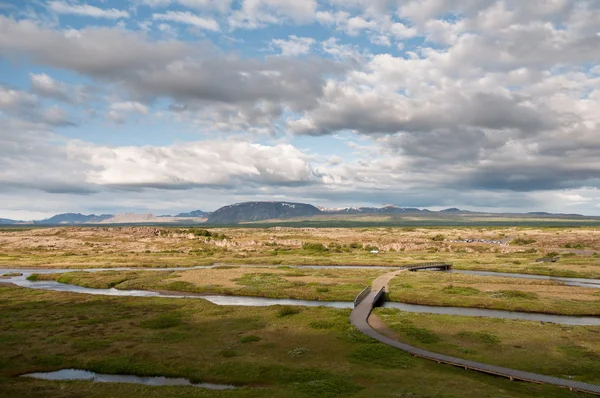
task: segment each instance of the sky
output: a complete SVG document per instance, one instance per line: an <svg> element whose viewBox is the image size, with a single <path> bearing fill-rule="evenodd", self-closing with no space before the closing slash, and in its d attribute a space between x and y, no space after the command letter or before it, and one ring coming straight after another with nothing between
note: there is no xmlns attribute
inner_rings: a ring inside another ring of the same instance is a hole
<svg viewBox="0 0 600 398"><path fill-rule="evenodd" d="M227 204L252 200L286 200L329 207L394 205L435 209L450 207L484 211L511 212L543 211L600 215L600 0L587 0L0 0L0 217L24 220L45 218L61 212L101 213L150 212L163 215L198 209L211 211Z"/></svg>

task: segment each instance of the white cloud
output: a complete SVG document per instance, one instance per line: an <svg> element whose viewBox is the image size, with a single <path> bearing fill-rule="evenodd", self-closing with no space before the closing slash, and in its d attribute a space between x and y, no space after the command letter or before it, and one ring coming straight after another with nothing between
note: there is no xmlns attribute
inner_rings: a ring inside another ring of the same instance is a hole
<svg viewBox="0 0 600 398"><path fill-rule="evenodd" d="M138 102L132 101L125 102L119 102L111 103L109 107L109 111L106 118L113 122L118 123L125 123L127 114L134 113L144 115L148 114L148 107Z"/></svg>
<svg viewBox="0 0 600 398"><path fill-rule="evenodd" d="M55 105L44 111L43 116L43 121L51 125L59 126L64 125L71 125L73 124L70 120L68 113L63 109L56 105Z"/></svg>
<svg viewBox="0 0 600 398"><path fill-rule="evenodd" d="M155 8L162 7L166 7L172 4L178 4L182 6L194 9L207 10L215 10L223 13L229 11L231 7L232 0L142 0L141 3Z"/></svg>
<svg viewBox="0 0 600 398"><path fill-rule="evenodd" d="M229 19L229 25L233 28L237 28L256 29L271 24L281 24L287 22L291 22L295 24L305 24L314 21L317 4L316 0L297 0L293 1L285 0L242 0L241 8L232 14Z"/></svg>
<svg viewBox="0 0 600 398"><path fill-rule="evenodd" d="M117 102L110 105L111 110L122 112L135 112L140 114L144 114L144 115L148 113L148 108L144 105L138 102L127 101L129 102Z"/></svg>
<svg viewBox="0 0 600 398"><path fill-rule="evenodd" d="M261 145L238 141L205 141L165 147L120 147L114 148L90 146L84 147L74 146L69 148L71 156L82 157L91 166L86 176L86 182L91 184L127 187L133 188L159 186L175 188L186 188L205 185L224 186L240 183L249 184L257 183L271 185L310 183L315 177L305 155L292 146L283 144L272 146Z"/></svg>
<svg viewBox="0 0 600 398"><path fill-rule="evenodd" d="M272 42L273 45L280 47L282 55L287 56L296 56L306 54L310 52L311 46L315 43L314 39L307 37L298 37L294 35L290 35L288 40L278 39L273 39Z"/></svg>
<svg viewBox="0 0 600 398"><path fill-rule="evenodd" d="M129 13L126 11L113 8L109 9L103 9L85 4L79 4L72 2L71 3L64 1L50 1L48 4L49 8L53 11L60 14L69 14L99 18L114 19L125 18L129 18Z"/></svg>
<svg viewBox="0 0 600 398"><path fill-rule="evenodd" d="M154 20L161 20L175 22L190 25L202 29L212 31L219 31L220 27L216 20L209 18L201 17L192 13L187 11L183 12L179 11L169 11L163 14L158 14L156 13L152 15Z"/></svg>
<svg viewBox="0 0 600 398"><path fill-rule="evenodd" d="M81 86L72 86L56 80L44 73L36 74L31 72L30 79L31 91L43 97L54 98L66 102L72 103L85 101L88 97Z"/></svg>

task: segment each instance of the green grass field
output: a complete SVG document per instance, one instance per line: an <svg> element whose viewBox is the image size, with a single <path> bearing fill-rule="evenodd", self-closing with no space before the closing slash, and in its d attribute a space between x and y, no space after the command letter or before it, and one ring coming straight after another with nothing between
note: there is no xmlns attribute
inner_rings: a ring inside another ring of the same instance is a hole
<svg viewBox="0 0 600 398"><path fill-rule="evenodd" d="M413 358L402 352L375 342L355 331L348 321L349 310L324 308L252 307L220 307L199 299L136 298L105 297L31 290L0 285L0 338L4 351L0 359L0 397L80 397L122 396L135 397L171 396L242 397L415 397L577 397L575 393L551 387L510 381ZM177 376L199 381L234 384L242 388L224 392L200 390L192 387L152 387L121 384L96 384L89 382L41 381L15 377L26 372L58 370L62 368L80 368L104 373ZM527 340L522 343L527 350Z"/></svg>

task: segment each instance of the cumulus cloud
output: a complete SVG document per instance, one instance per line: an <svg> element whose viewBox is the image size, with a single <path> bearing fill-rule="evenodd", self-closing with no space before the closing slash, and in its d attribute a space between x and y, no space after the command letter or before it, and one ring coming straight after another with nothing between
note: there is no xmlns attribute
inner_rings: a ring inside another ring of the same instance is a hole
<svg viewBox="0 0 600 398"><path fill-rule="evenodd" d="M290 35L288 40L278 39L273 39L272 44L280 48L282 56L296 56L306 54L310 52L311 46L315 43L314 39L307 37L298 37L294 35Z"/></svg>
<svg viewBox="0 0 600 398"><path fill-rule="evenodd" d="M30 76L30 91L0 85L0 117L23 142L3 136L0 167L31 159L20 180L15 170L2 170L3 186L59 191L103 192L112 189L178 188L227 190L237 197L280 194L325 201L392 203L417 206L466 204L510 207L515 203L556 206L561 200L575 208L590 208L598 196L600 105L600 8L593 2L570 0L535 2L512 0L377 0L317 1L248 0L219 2L215 0L137 0L136 6L150 6L151 20L129 24L142 27L141 31L126 30L125 25L68 29L37 20L0 16L0 57L37 66ZM119 124L143 115L166 124L171 117L188 130L212 136L238 137L228 144L219 139L161 146L104 146L53 136L52 127L74 125L67 112L81 103ZM247 33L240 29L274 29L274 25L308 25L295 35L271 37L257 46L277 50L277 55L258 51L252 37L242 47L237 40ZM177 39L176 24L214 32L227 30L232 39L209 35L210 40ZM53 68L103 87L103 96L90 99L85 88L57 80ZM77 172L62 180L58 172L33 177L33 169L43 170L34 151L48 154L57 169L77 168ZM318 144L341 134L350 138L341 152ZM51 7L70 7L72 11L97 9L70 1L53 1ZM318 142L311 148L301 150L283 142ZM309 35L308 24L321 24L314 36ZM165 41L149 33L152 22Z"/></svg>
<svg viewBox="0 0 600 398"><path fill-rule="evenodd" d="M241 8L233 13L229 18L229 25L233 28L237 28L254 29L263 27L270 24L281 24L286 22L290 22L296 24L305 24L314 21L317 5L316 0L298 0L294 1L280 0L242 0Z"/></svg>
<svg viewBox="0 0 600 398"><path fill-rule="evenodd" d="M108 120L117 123L123 123L127 120L127 115L133 113L144 115L148 114L148 107L145 105L138 102L132 101L126 101L124 102L115 102L110 104L108 112L106 116Z"/></svg>
<svg viewBox="0 0 600 398"><path fill-rule="evenodd" d="M220 109L236 103L241 114L251 114L265 102L278 102L281 112L285 106L297 112L313 105L322 92L325 74L341 73L345 66L318 58L300 59L273 57L263 61L258 59L245 59L237 55L223 55L208 45L191 45L173 40L152 42L143 33L136 33L120 28L88 28L67 34L40 26L30 21L17 21L0 16L0 28L10 34L0 36L0 50L3 54L28 57L39 64L67 69L93 77L110 81L127 90L132 99L139 101L167 97L180 104L205 108L209 105ZM112 115L117 119L122 120L118 115Z"/></svg>
<svg viewBox="0 0 600 398"><path fill-rule="evenodd" d="M220 30L219 25L215 19L211 18L201 17L192 13L187 11L183 12L177 11L169 11L163 14L153 14L152 16L154 20L168 21L190 25L198 28L215 32Z"/></svg>
<svg viewBox="0 0 600 398"><path fill-rule="evenodd" d="M205 10L215 10L223 13L229 11L231 7L232 0L141 0L141 4L156 8L159 7L165 7L169 6L173 4L178 4L182 6L187 7L194 9Z"/></svg>
<svg viewBox="0 0 600 398"><path fill-rule="evenodd" d="M74 2L58 1L50 1L48 4L49 9L60 14L70 14L98 18L114 19L125 18L129 18L129 13L126 11L113 8L109 9L104 9L86 4L79 4Z"/></svg>
<svg viewBox="0 0 600 398"><path fill-rule="evenodd" d="M36 74L32 72L29 76L31 89L32 92L42 97L57 99L57 100L69 103L83 103L89 99L90 95L89 89L80 85L70 85L56 80L45 73Z"/></svg>
<svg viewBox="0 0 600 398"><path fill-rule="evenodd" d="M0 85L0 115L4 114L6 117L30 121L34 123L43 123L58 126L64 126L75 125L65 110L56 105L49 108L44 108L36 95L19 90L12 89L5 86Z"/></svg>
<svg viewBox="0 0 600 398"><path fill-rule="evenodd" d="M47 124L10 120L3 124L7 127L0 132L0 186L7 188L12 187L31 188L53 193L84 193L112 187L127 190L137 190L147 188L180 189L190 189L195 187L236 188L263 186L295 186L319 183L319 178L312 168L306 154L290 144L262 145L239 141L210 140L163 146L118 146L112 147L96 145L78 140L67 139L53 133ZM19 164L18 169L12 166Z"/></svg>
<svg viewBox="0 0 600 398"><path fill-rule="evenodd" d="M314 182L315 176L304 154L292 146L284 144L269 146L240 142L204 141L166 147L119 147L115 148L99 147L72 147L68 150L75 156L85 158L93 169L87 173L86 182L91 184L117 186L123 188L158 187L176 189L189 188L195 186L234 186L239 183L250 185L254 184L281 185L308 184Z"/></svg>

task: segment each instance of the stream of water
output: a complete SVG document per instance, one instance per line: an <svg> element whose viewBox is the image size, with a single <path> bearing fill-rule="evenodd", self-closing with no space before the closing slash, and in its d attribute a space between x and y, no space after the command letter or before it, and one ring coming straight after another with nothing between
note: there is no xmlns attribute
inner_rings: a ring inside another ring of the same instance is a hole
<svg viewBox="0 0 600 398"><path fill-rule="evenodd" d="M53 281L30 281L26 278L33 273L56 273L73 272L73 269L0 269L0 275L10 273L22 273L5 281L27 288L98 295L145 297L193 298L201 298L218 305L253 306L287 305L302 306L324 306L338 308L353 308L353 302L308 300L222 295L211 295L176 293L164 293L153 291L140 290L100 289L90 288ZM408 312L488 317L537 321L569 325L600 325L600 317L559 315L461 307L428 306L393 302L385 302L384 307L396 308ZM544 279L556 280L563 283L572 282L578 286L600 288L600 280L595 279L565 278L548 277L536 275L500 273L495 272L454 270L453 272L485 276L509 277L535 279ZM194 267L192 268L157 268L81 269L76 271L98 272L104 270L182 270L208 268L209 267ZM331 269L335 266L323 266ZM307 266L313 268L322 266Z"/></svg>

